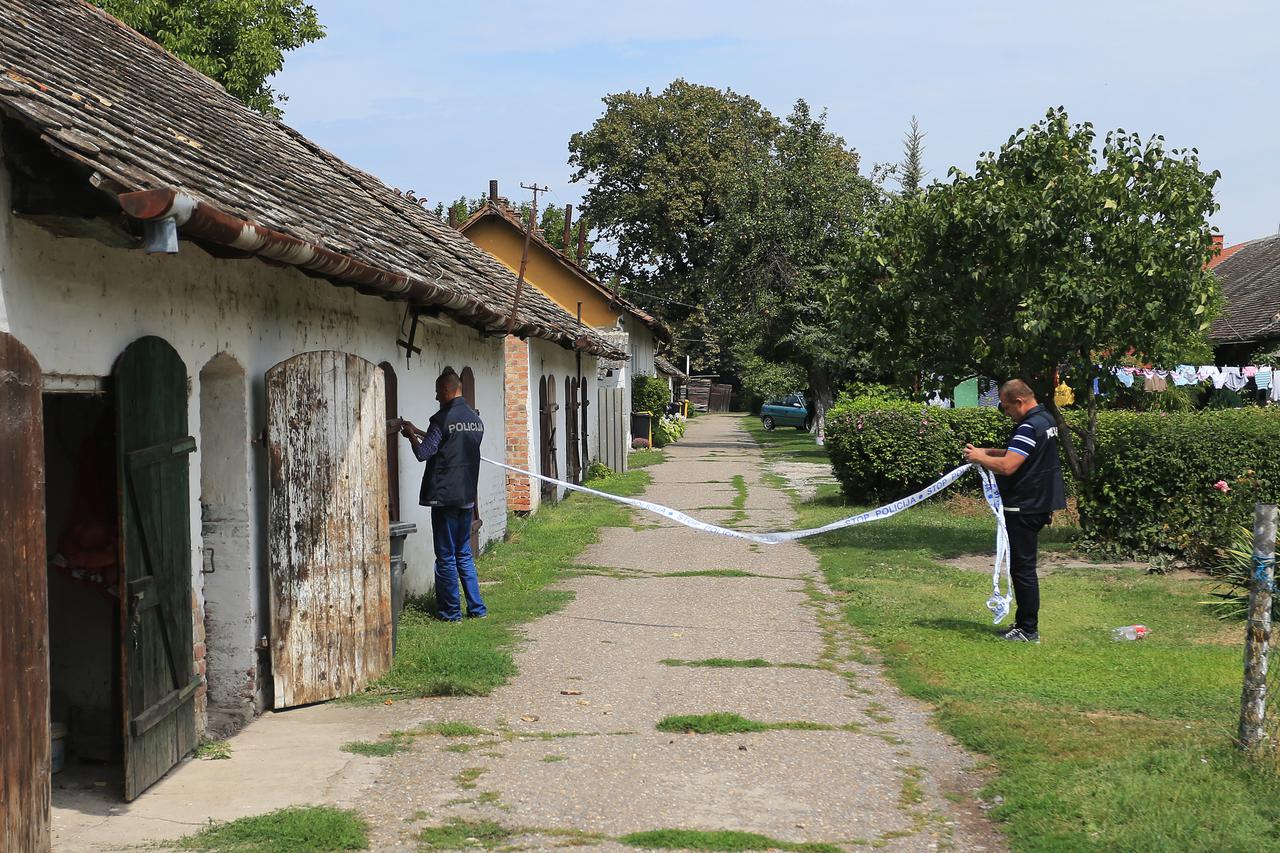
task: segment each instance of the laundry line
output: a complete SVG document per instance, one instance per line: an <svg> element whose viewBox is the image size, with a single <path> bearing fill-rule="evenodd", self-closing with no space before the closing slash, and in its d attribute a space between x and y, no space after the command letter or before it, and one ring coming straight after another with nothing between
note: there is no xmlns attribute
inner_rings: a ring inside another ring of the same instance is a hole
<svg viewBox="0 0 1280 853"><path fill-rule="evenodd" d="M1007 616L1012 598L1011 588L1009 544L1002 503L994 475L985 469L966 463L945 474L938 480L913 494L895 501L819 527L796 530L761 533L734 529L702 521L676 509L644 500L616 495L532 472L481 456L482 461L508 471L573 491L592 495L658 515L695 530L761 544L774 545L806 538L888 518L917 505L951 486L971 470L976 470L982 479L983 495L996 520L996 541L992 575L993 593L987 604L997 625ZM1001 588L1002 578L1005 583L1005 592Z"/></svg>

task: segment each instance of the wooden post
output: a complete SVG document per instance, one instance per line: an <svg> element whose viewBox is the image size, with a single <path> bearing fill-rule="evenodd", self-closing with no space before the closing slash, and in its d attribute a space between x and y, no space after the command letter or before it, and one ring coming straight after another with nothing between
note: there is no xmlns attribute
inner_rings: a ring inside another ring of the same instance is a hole
<svg viewBox="0 0 1280 853"><path fill-rule="evenodd" d="M1277 521L1277 506L1258 504L1255 508L1253 532L1253 573L1250 591L1245 649L1245 665L1238 739L1239 748L1247 752L1256 751L1265 740L1264 724L1266 700L1268 652L1271 636L1271 616L1275 566L1275 556Z"/></svg>

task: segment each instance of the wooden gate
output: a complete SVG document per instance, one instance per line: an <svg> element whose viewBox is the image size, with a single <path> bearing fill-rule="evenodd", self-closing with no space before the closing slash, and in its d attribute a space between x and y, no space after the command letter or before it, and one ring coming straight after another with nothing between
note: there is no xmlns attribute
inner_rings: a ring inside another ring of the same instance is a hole
<svg viewBox="0 0 1280 853"><path fill-rule="evenodd" d="M556 392L554 375L541 378L539 385L539 400L541 465L540 472L544 477L559 478L556 442ZM556 485L540 480L542 499L554 500L558 492Z"/></svg>
<svg viewBox="0 0 1280 853"><path fill-rule="evenodd" d="M598 390L598 426L599 458L611 469L618 472L625 472L628 468L628 457L630 437L629 421L630 417L630 407L625 389L600 386Z"/></svg>
<svg viewBox="0 0 1280 853"><path fill-rule="evenodd" d="M299 354L273 367L266 373L269 469L268 545L270 569L271 649L275 708L285 708L353 694L390 668L392 657L384 379L381 371L370 362L342 352L323 351Z"/></svg>
<svg viewBox="0 0 1280 853"><path fill-rule="evenodd" d="M119 357L113 370L118 476L121 486L120 523L125 594L121 596L124 726L124 799L134 800L196 746L195 695L201 677L193 671L192 576L189 456L197 444L188 433L186 367L174 349L160 337L144 337L131 344Z"/></svg>
<svg viewBox="0 0 1280 853"><path fill-rule="evenodd" d="M570 483L581 484L581 471L580 450L578 438L579 419L578 414L578 382L576 377L565 377L566 416L566 456L567 478Z"/></svg>
<svg viewBox="0 0 1280 853"><path fill-rule="evenodd" d="M47 585L41 373L35 358L17 339L0 331L0 615L0 850L43 852L50 848L50 791L49 684Z"/></svg>
<svg viewBox="0 0 1280 853"><path fill-rule="evenodd" d="M588 411L590 403L588 396L587 385L585 377L579 376L578 398L580 409L580 463L584 469L590 465L591 460L589 448Z"/></svg>

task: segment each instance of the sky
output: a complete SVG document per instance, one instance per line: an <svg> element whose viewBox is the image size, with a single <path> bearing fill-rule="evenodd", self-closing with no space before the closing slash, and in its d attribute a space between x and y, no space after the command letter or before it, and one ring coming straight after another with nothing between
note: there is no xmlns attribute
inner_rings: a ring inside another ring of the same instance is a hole
<svg viewBox="0 0 1280 853"><path fill-rule="evenodd" d="M828 113L828 126L861 153L864 166L901 160L903 136L913 114L926 134L924 161L930 178L944 178L951 165L970 171L977 158L1056 106L1065 106L1073 121L1163 137L1171 148L1198 148L1204 169L1219 169L1217 226L1230 244L1278 232L1280 220L1280 4L1249 0L1212 3L1073 0L900 2L653 0L646 2L414 2L410 0L313 0L328 37L289 54L275 85L288 96L284 120L321 145L390 184L435 202L482 194L492 178L513 201L527 198L519 183L546 184L549 204L578 203L586 185L571 183L567 140L601 116L607 93L661 89L677 78L748 94L781 117L799 97Z"/></svg>

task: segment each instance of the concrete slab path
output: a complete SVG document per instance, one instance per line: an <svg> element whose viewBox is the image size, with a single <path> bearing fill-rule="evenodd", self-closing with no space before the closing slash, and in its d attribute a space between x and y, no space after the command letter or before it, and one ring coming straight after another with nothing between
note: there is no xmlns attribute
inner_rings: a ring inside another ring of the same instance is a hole
<svg viewBox="0 0 1280 853"><path fill-rule="evenodd" d="M234 738L231 761L188 762L132 806L107 810L65 797L55 819L59 850L101 849L184 834L209 818L224 820L296 803L329 803L356 808L371 821L374 850L418 850L418 833L453 820L491 822L512 834L497 844L533 849L634 850L613 840L628 833L665 829L743 830L794 843L828 843L847 850L1002 850L1005 843L977 805L978 762L932 726L929 711L890 685L862 638L849 628L812 555L800 544L766 546L694 532L657 517L637 514L632 528L607 528L578 560L582 573L562 584L576 595L565 609L528 625L515 680L487 697L412 700L386 708L319 707L265 717ZM791 528L796 520L787 495L767 482L765 458L736 416L701 416L652 472L647 497L703 518L760 530ZM724 735L668 734L655 727L667 715L729 712L766 723L811 723L816 727ZM443 722L467 722L487 734L468 737L418 736L407 751L382 759L339 753L341 743ZM737 661L762 659L771 666L687 666L715 658Z"/></svg>

